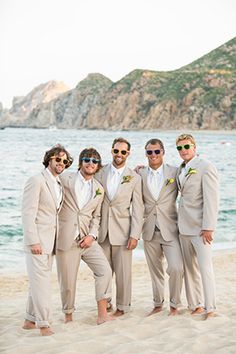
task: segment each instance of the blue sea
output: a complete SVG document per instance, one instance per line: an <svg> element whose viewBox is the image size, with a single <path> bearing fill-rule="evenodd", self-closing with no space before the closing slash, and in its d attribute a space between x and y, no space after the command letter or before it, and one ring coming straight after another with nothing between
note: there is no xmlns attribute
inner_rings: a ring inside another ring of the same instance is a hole
<svg viewBox="0 0 236 354"><path fill-rule="evenodd" d="M87 130L28 129L6 128L0 131L0 139L2 155L2 165L0 175L0 253L1 259L0 272L8 271L21 272L25 270L24 261L22 228L21 221L21 207L22 193L26 180L43 169L42 161L45 151L57 143L63 144L70 152L74 158L74 162L70 169L76 171L79 152L86 147L94 147L100 152L104 164L111 161L111 145L114 138L121 136L129 140L131 144L131 154L128 161L129 167L134 167L138 164L145 164L146 160L144 152L144 144L151 138L158 138L163 141L166 149L165 162L178 166L181 162L175 147L175 139L182 131L113 131ZM197 150L199 155L212 161L218 169L220 177L220 209L218 221L218 226L215 236L214 249L236 248L236 187L235 183L236 165L236 132L192 132L197 141ZM142 251L142 241L134 253L137 258Z"/></svg>

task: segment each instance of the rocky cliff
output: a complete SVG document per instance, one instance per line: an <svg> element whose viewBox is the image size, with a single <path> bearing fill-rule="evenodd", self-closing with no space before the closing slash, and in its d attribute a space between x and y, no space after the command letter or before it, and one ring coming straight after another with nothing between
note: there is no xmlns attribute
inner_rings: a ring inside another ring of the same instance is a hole
<svg viewBox="0 0 236 354"><path fill-rule="evenodd" d="M194 62L178 70L167 72L162 72L143 70L134 70L115 84L107 78L100 74L90 74L73 89L62 94L53 99L34 102L32 93L13 102L13 106L10 111L2 113L2 117L5 117L5 125L12 125L32 127L48 127L52 125L63 128L120 129L179 129L183 128L194 129L236 129L236 37L230 41ZM24 115L23 107L28 107ZM13 125L12 115L16 118Z"/></svg>

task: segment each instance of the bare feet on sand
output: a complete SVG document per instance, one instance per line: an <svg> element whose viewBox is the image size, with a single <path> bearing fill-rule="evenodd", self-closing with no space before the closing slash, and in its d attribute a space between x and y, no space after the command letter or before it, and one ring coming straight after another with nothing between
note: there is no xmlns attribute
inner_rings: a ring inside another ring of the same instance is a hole
<svg viewBox="0 0 236 354"><path fill-rule="evenodd" d="M106 315L104 316L99 316L97 319L97 325L99 325L109 321L113 321L115 319L110 315Z"/></svg>
<svg viewBox="0 0 236 354"><path fill-rule="evenodd" d="M193 312L192 310L191 315L195 315L204 314L205 313L205 309L202 307L198 307L200 308L196 308Z"/></svg>
<svg viewBox="0 0 236 354"><path fill-rule="evenodd" d="M154 307L151 312L147 314L147 317L153 315L162 311L162 306L157 306L159 307Z"/></svg>
<svg viewBox="0 0 236 354"><path fill-rule="evenodd" d="M31 321L27 320L25 320L23 325L22 328L26 330L28 330L35 329L36 327L35 323Z"/></svg>
<svg viewBox="0 0 236 354"><path fill-rule="evenodd" d="M170 311L168 315L171 316L175 316L179 314L178 310L176 308L172 307L170 307Z"/></svg>
<svg viewBox="0 0 236 354"><path fill-rule="evenodd" d="M218 315L214 312L210 312L206 314L206 319L213 318L211 317L215 317Z"/></svg>
<svg viewBox="0 0 236 354"><path fill-rule="evenodd" d="M72 322L73 321L72 314L73 313L69 314L65 314L64 324L65 323Z"/></svg>
<svg viewBox="0 0 236 354"><path fill-rule="evenodd" d="M41 336L49 336L54 334L54 333L50 327L42 327L41 326L40 331Z"/></svg>
<svg viewBox="0 0 236 354"><path fill-rule="evenodd" d="M123 315L124 315L124 311L122 310L117 309L113 314L114 317L119 317Z"/></svg>

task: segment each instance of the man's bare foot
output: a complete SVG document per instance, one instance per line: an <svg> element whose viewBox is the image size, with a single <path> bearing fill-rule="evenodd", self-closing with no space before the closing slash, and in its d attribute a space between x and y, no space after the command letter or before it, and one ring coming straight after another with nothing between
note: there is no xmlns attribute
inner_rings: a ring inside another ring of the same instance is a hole
<svg viewBox="0 0 236 354"><path fill-rule="evenodd" d="M73 321L72 314L73 313L69 314L65 314L64 324L65 323L72 322Z"/></svg>
<svg viewBox="0 0 236 354"><path fill-rule="evenodd" d="M22 328L26 330L28 330L35 329L36 327L35 323L31 321L27 320L25 320L23 325Z"/></svg>
<svg viewBox="0 0 236 354"><path fill-rule="evenodd" d="M97 325L99 325L109 321L113 321L114 319L114 317L110 315L107 315L103 316L99 316L97 319Z"/></svg>
<svg viewBox="0 0 236 354"><path fill-rule="evenodd" d="M122 310L117 309L113 314L114 317L119 317L123 315L124 315L124 311Z"/></svg>
<svg viewBox="0 0 236 354"><path fill-rule="evenodd" d="M196 308L193 312L192 310L191 315L195 315L204 314L205 313L205 309L202 307L198 307L200 308Z"/></svg>
<svg viewBox="0 0 236 354"><path fill-rule="evenodd" d="M41 327L40 330L40 334L43 336L49 336L54 334L54 333L50 327Z"/></svg>
<svg viewBox="0 0 236 354"><path fill-rule="evenodd" d="M159 307L154 307L151 312L147 314L147 318L148 317L154 314L158 313L162 311L162 306L157 306Z"/></svg>
<svg viewBox="0 0 236 354"><path fill-rule="evenodd" d="M176 308L172 307L170 307L169 317L170 316L175 316L179 314L178 310Z"/></svg>
<svg viewBox="0 0 236 354"><path fill-rule="evenodd" d="M206 315L206 319L213 318L211 317L216 317L217 316L215 312L212 311L212 312L207 313Z"/></svg>

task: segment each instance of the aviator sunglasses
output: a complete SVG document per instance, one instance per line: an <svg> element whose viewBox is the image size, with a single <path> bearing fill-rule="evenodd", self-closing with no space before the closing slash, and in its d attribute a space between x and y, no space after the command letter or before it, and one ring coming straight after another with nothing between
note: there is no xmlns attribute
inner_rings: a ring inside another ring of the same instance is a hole
<svg viewBox="0 0 236 354"><path fill-rule="evenodd" d="M84 156L81 160L85 162L86 163L90 163L97 164L101 161L100 160L93 158L85 157Z"/></svg>
<svg viewBox="0 0 236 354"><path fill-rule="evenodd" d="M154 150L146 150L146 154L150 156L154 153L155 155L159 155L160 154L162 150L156 149Z"/></svg>
<svg viewBox="0 0 236 354"><path fill-rule="evenodd" d="M119 151L124 157L127 153L127 151L126 150L112 149L112 150L115 155L118 154L119 154Z"/></svg>
<svg viewBox="0 0 236 354"><path fill-rule="evenodd" d="M69 160L54 156L52 156L51 159L56 159L54 160L58 163L63 162L63 163L65 166L69 164Z"/></svg>
<svg viewBox="0 0 236 354"><path fill-rule="evenodd" d="M186 144L184 145L180 145L176 147L178 151L181 151L183 149L187 150L190 149L191 146L194 146L194 144Z"/></svg>

